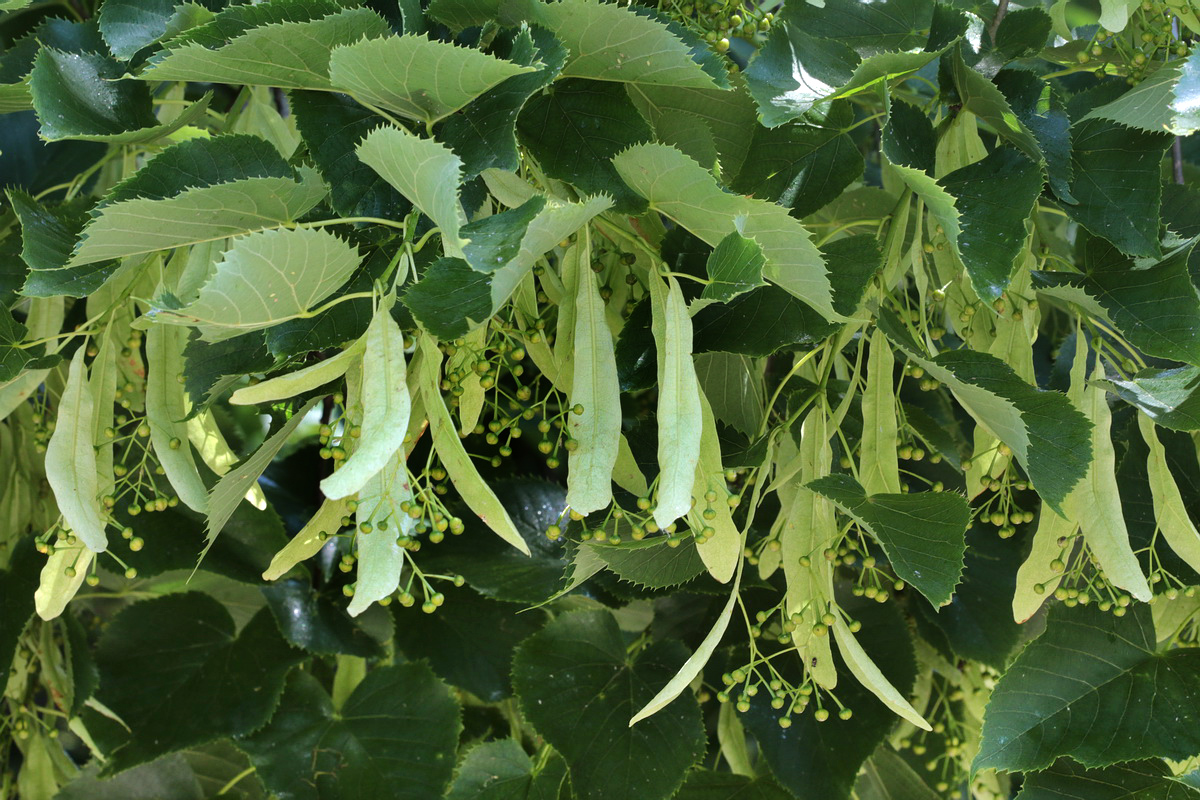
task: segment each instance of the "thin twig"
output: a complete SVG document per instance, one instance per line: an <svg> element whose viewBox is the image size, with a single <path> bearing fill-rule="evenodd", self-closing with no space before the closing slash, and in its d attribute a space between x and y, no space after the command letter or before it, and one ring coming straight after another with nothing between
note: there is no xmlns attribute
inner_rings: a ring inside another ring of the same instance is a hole
<svg viewBox="0 0 1200 800"><path fill-rule="evenodd" d="M994 49L995 45L995 37L999 26L1007 12L1009 4L1009 0L999 0L998 9L996 14L988 29L989 36Z"/></svg>

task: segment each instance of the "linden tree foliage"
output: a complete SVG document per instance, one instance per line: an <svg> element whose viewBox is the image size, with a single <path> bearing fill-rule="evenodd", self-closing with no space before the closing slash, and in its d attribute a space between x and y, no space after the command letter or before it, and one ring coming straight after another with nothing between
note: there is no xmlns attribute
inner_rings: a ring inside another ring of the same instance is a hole
<svg viewBox="0 0 1200 800"><path fill-rule="evenodd" d="M1195 0L822 0L0 0L0 619L0 664L9 676L0 703L0 798L384 800L960 800L1200 796L1200 152L1200 9Z"/></svg>

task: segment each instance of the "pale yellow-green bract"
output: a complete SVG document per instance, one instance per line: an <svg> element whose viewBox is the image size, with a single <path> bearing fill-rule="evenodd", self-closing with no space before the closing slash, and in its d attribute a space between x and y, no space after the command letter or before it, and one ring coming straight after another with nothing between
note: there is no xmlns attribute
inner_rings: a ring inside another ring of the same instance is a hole
<svg viewBox="0 0 1200 800"><path fill-rule="evenodd" d="M605 307L591 269L577 270L575 303L573 376L570 402L582 406L582 414L570 413L567 428L579 447L570 454L568 478L567 505L584 515L606 508L612 500L612 474L616 462L621 429L620 391L612 336L605 319Z"/></svg>
<svg viewBox="0 0 1200 800"><path fill-rule="evenodd" d="M528 546L505 509L488 484L479 474L459 438L451 417L440 392L440 377L442 354L434 340L429 335L421 335L419 348L422 355L421 389L434 447L452 483L468 507L490 528L504 540L526 555L530 553Z"/></svg>
<svg viewBox="0 0 1200 800"><path fill-rule="evenodd" d="M263 575L264 580L275 580L282 576L297 564L317 554L326 543L328 537L336 534L342 526L341 521L349 512L348 499L331 499L327 498L313 516L285 547L276 553Z"/></svg>
<svg viewBox="0 0 1200 800"><path fill-rule="evenodd" d="M403 333L393 318L387 305L380 305L366 331L363 358L361 403L364 409L358 446L344 463L331 475L321 482L321 489L327 497L344 497L358 491L401 450L409 421L411 403L406 381L406 367Z"/></svg>
<svg viewBox="0 0 1200 800"><path fill-rule="evenodd" d="M46 474L64 521L86 547L93 552L103 552L107 546L104 519L100 510L97 457L93 439L94 402L84 363L85 348L80 347L70 363L67 381L60 400L56 427L47 446L45 461Z"/></svg>
<svg viewBox="0 0 1200 800"><path fill-rule="evenodd" d="M54 619L60 615L81 586L87 575L94 556L91 550L81 544L74 546L56 547L54 553L50 555L40 574L39 586L34 595L36 613L44 620ZM67 574L68 568L73 569L73 574Z"/></svg>
<svg viewBox="0 0 1200 800"><path fill-rule="evenodd" d="M1147 459L1147 471L1154 504L1155 517L1158 528L1172 550L1194 570L1200 570L1200 534L1192 522L1178 486L1170 470L1165 449L1157 435L1155 423L1144 413L1138 412L1138 419L1140 431L1149 448Z"/></svg>
<svg viewBox="0 0 1200 800"><path fill-rule="evenodd" d="M339 378L344 375L352 360L361 357L362 349L362 339L342 352L304 368L251 385L240 388L230 396L229 402L236 405L255 405L268 403L292 397L318 388Z"/></svg>
<svg viewBox="0 0 1200 800"><path fill-rule="evenodd" d="M347 610L353 617L360 614L373 603L388 597L398 589L405 558L405 551L397 542L398 537L411 535L417 522L401 509L401 504L413 498L403 451L395 453L382 468L368 479L360 494L356 517L359 528L355 535L357 556L355 591ZM363 533L363 523L370 523L369 533Z"/></svg>
<svg viewBox="0 0 1200 800"><path fill-rule="evenodd" d="M652 329L657 348L659 389L657 408L659 479L654 519L659 528L664 528L688 513L692 505L692 491L699 459L702 428L699 388L692 359L692 325L682 293L674 277L664 281L655 274L649 278L652 307Z"/></svg>
<svg viewBox="0 0 1200 800"><path fill-rule="evenodd" d="M152 325L146 335L147 372L146 393L146 417L155 454L169 482L183 504L200 513L205 513L207 506L207 489L195 463L188 435L186 419L189 408L184 386L177 380L184 370L183 349L187 332L174 326Z"/></svg>
<svg viewBox="0 0 1200 800"><path fill-rule="evenodd" d="M894 361L891 349L883 332L876 328L871 337L867 369L866 387L862 397L863 432L860 448L860 481L867 494L896 493L901 492L897 454L897 422L893 381Z"/></svg>

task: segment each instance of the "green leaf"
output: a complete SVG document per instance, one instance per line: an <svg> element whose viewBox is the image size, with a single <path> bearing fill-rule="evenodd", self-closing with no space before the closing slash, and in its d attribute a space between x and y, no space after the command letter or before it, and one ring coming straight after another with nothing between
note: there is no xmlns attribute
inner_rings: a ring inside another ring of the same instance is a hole
<svg viewBox="0 0 1200 800"><path fill-rule="evenodd" d="M1036 54L1044 48L1051 33L1052 21L1048 13L1040 7L1016 9L1005 16L1001 21L995 32L994 49L1007 60L1025 58Z"/></svg>
<svg viewBox="0 0 1200 800"><path fill-rule="evenodd" d="M327 497L338 499L359 491L372 476L379 472L401 447L408 428L411 404L407 382L407 369L404 352L404 335L389 312L389 301L379 307L366 334L362 365L362 387L361 400L363 411L360 424L362 433L358 446L335 472L321 482L321 490Z"/></svg>
<svg viewBox="0 0 1200 800"><path fill-rule="evenodd" d="M453 785L447 796L447 800L557 800L567 784L565 766L560 758L553 758L535 773L533 764L518 742L511 738L483 743L471 749L461 763Z"/></svg>
<svg viewBox="0 0 1200 800"><path fill-rule="evenodd" d="M699 556L694 540L690 538L678 547L670 547L662 537L615 545L607 543L587 542L581 546L592 549L609 569L623 580L648 588L665 588L687 582L705 571L704 563Z"/></svg>
<svg viewBox="0 0 1200 800"><path fill-rule="evenodd" d="M706 267L710 283L705 286L701 294L701 299L725 302L757 287L766 285L761 278L765 260L762 251L756 242L734 231L721 240L710 255Z"/></svg>
<svg viewBox="0 0 1200 800"><path fill-rule="evenodd" d="M517 130L521 143L533 156L548 176L569 182L585 195L607 194L614 199L614 210L623 213L637 213L645 210L645 202L622 181L610 160L631 145L650 141L653 137L649 125L642 119L620 83L568 79L557 82L552 91L534 98L526 104L517 121Z"/></svg>
<svg viewBox="0 0 1200 800"><path fill-rule="evenodd" d="M713 352L696 355L693 360L701 390L711 406L715 419L720 423L731 426L747 437L756 437L765 412L766 390L761 361L739 354Z"/></svg>
<svg viewBox="0 0 1200 800"><path fill-rule="evenodd" d="M1164 130L1176 136L1187 136L1200 128L1200 62L1194 53L1185 58L1164 63L1150 75L1118 98L1089 112L1083 119L1104 119L1144 131L1157 134Z"/></svg>
<svg viewBox="0 0 1200 800"><path fill-rule="evenodd" d="M1034 287L1048 294L1079 302L1078 291L1082 290L1088 301L1098 306L1095 315L1108 318L1129 342L1148 354L1200 366L1200 297L1189 275L1188 262L1195 243L1191 241L1162 258L1147 264L1127 258L1115 247L1099 237L1087 237L1084 244L1082 262L1085 274L1034 272Z"/></svg>
<svg viewBox="0 0 1200 800"><path fill-rule="evenodd" d="M1020 123L1033 134L1042 153L1049 183L1055 194L1066 203L1077 202L1069 190L1074 174L1071 158L1071 141L1070 122L1058 92L1053 85L1027 71L1019 69L1004 69L995 76L994 82L1004 96Z"/></svg>
<svg viewBox="0 0 1200 800"><path fill-rule="evenodd" d="M923 492L916 494L867 494L850 475L835 474L808 483L806 487L825 496L867 529L881 544L898 576L915 587L937 607L948 603L962 575L966 528L970 519L970 510L964 498L956 493Z"/></svg>
<svg viewBox="0 0 1200 800"><path fill-rule="evenodd" d="M723 191L708 172L674 148L656 144L635 145L612 160L624 181L650 202L651 207L673 219L713 247L735 230L757 242L767 260L764 277L807 303L828 319L838 319L838 313L834 311L830 277L808 231L784 209L772 203L730 194ZM742 219L740 231L736 224Z"/></svg>
<svg viewBox="0 0 1200 800"><path fill-rule="evenodd" d="M184 347L184 371L185 387L194 410L206 408L235 382L247 374L270 370L275 364L275 359L270 356L262 332L254 332L210 344L194 335Z"/></svg>
<svg viewBox="0 0 1200 800"><path fill-rule="evenodd" d="M981 747L972 767L1027 771L1046 768L1063 755L1091 767L1154 756L1185 760L1200 752L1200 742L1195 711L1200 692L1200 649L1190 648L1157 653L1150 606L1134 603L1121 618L1088 605L1070 609L1058 605L1051 609L1045 632L1019 655L994 689L984 719Z"/></svg>
<svg viewBox="0 0 1200 800"><path fill-rule="evenodd" d="M99 474L94 440L97 433L93 430L94 399L84 363L85 348L79 348L71 360L67 378L57 409L57 424L46 448L45 472L59 509L70 529L91 552L103 552L107 546L104 520L99 499Z"/></svg>
<svg viewBox="0 0 1200 800"><path fill-rule="evenodd" d="M440 258L432 264L422 278L405 292L402 301L426 329L442 340L451 340L460 337L492 316L491 280L488 275L476 271L465 261L459 258Z"/></svg>
<svg viewBox="0 0 1200 800"><path fill-rule="evenodd" d="M1197 800L1200 796L1200 790L1173 775L1166 765L1156 760L1138 761L1089 770L1066 757L1055 762L1050 768L1026 776L1016 800L1072 800L1083 797L1093 800L1123 800L1136 797L1140 800Z"/></svg>
<svg viewBox="0 0 1200 800"><path fill-rule="evenodd" d="M535 67L536 71L513 76L472 101L459 112L444 121L437 136L462 158L464 177L471 178L489 167L515 173L520 164L515 131L518 117L529 98L550 84L562 70L569 54L559 41L543 29L524 27L513 36L506 52L500 52L507 60L522 66ZM495 43L502 48L506 41L502 34Z"/></svg>
<svg viewBox="0 0 1200 800"><path fill-rule="evenodd" d="M1177 431L1187 431L1200 430L1200 395L1195 394L1200 382L1200 368L1188 366L1166 369L1149 368L1138 372L1125 381L1115 377L1100 383L1128 403L1135 406L1158 425Z"/></svg>
<svg viewBox="0 0 1200 800"><path fill-rule="evenodd" d="M0 667L11 669L20 636L35 611L34 592L38 588L41 560L36 551L32 537L27 536L18 540L12 547L6 569L0 573L0 600L7 611L0 620Z"/></svg>
<svg viewBox="0 0 1200 800"><path fill-rule="evenodd" d="M345 95L325 92L297 92L291 92L290 101L297 127L315 164L330 187L330 205L340 214L351 216L371 216L402 220L408 205L404 198L375 171L361 161L356 152L356 147L371 130L382 124L382 119Z"/></svg>
<svg viewBox="0 0 1200 800"><path fill-rule="evenodd" d="M525 716L567 762L576 796L588 800L631 794L647 800L664 800L681 784L685 773L704 752L704 736L698 708L692 696L682 697L632 728L626 722L676 671L685 658L682 648L672 640L654 643L632 656L628 654L615 619L606 611L570 613L554 620L519 646L513 664L513 682ZM606 758L594 758L598 742L605 748Z"/></svg>
<svg viewBox="0 0 1200 800"><path fill-rule="evenodd" d="M203 12L203 6L188 4L180 4L175 0L109 0L99 7L98 18L99 29L114 55L128 61L141 50L171 34L171 29L179 24L187 11ZM205 4L211 7L216 4L210 1Z"/></svg>
<svg viewBox="0 0 1200 800"><path fill-rule="evenodd" d="M997 85L967 65L963 60L960 51L948 60L948 66L964 108L992 126L1000 137L1019 150L1037 167L1044 159L1037 139L1010 107L1008 101Z"/></svg>
<svg viewBox="0 0 1200 800"><path fill-rule="evenodd" d="M827 0L822 7L806 3L787 7L781 18L812 36L839 40L865 56L888 50L909 50L926 45L922 32L930 28L934 4L929 0L890 0L886 2L863 5L853 0Z"/></svg>
<svg viewBox="0 0 1200 800"><path fill-rule="evenodd" d="M1090 436L1091 424L1062 394L1033 387L1021 380L1009 366L989 354L965 350L947 351L929 359L891 311L882 311L877 320L893 345L922 366L932 377L948 386L959 402L980 423L1011 448L1039 494L1052 508L1060 509L1069 492L1084 476L1092 459Z"/></svg>
<svg viewBox="0 0 1200 800"><path fill-rule="evenodd" d="M453 755L461 728L459 704L449 690L423 663L379 667L369 672L341 707L335 710L331 700L315 679L302 672L292 673L276 714L267 726L237 743L246 752L267 789L280 797L314 800L319 797L367 797L380 800L424 800L442 795L454 772Z"/></svg>
<svg viewBox="0 0 1200 800"><path fill-rule="evenodd" d="M407 35L365 40L337 48L330 59L330 76L335 89L349 93L357 99L429 125L448 116L507 79L520 74L534 72L535 68L504 60L471 48L466 48L416 35Z"/></svg>
<svg viewBox="0 0 1200 800"><path fill-rule="evenodd" d="M1164 150L1171 140L1170 135L1162 132L1147 133L1104 119L1084 119L1072 125L1072 164L1074 176L1070 191L1079 202L1064 209L1077 222L1093 234L1107 239L1130 256L1160 257L1161 253L1158 234L1161 191L1159 168Z"/></svg>
<svg viewBox="0 0 1200 800"><path fill-rule="evenodd" d="M767 777L753 778L742 775L704 770L696 770L690 773L684 784L675 796L675 800L789 800L792 796Z"/></svg>
<svg viewBox="0 0 1200 800"><path fill-rule="evenodd" d="M357 148L358 157L377 172L438 226L446 256L463 257L460 227L467 223L458 196L462 162L450 149L432 139L421 139L406 131L388 126L373 130Z"/></svg>
<svg viewBox="0 0 1200 800"><path fill-rule="evenodd" d="M358 250L326 229L301 229L259 231L234 240L230 249L224 252L211 278L202 287L195 301L179 309L160 307L154 316L163 322L196 326L208 340L225 339L299 316L316 307L347 281L361 263Z"/></svg>
<svg viewBox="0 0 1200 800"><path fill-rule="evenodd" d="M710 135L719 157L722 176L731 180L743 166L753 137L761 127L757 123L756 105L744 88L744 82L735 81L734 89L725 91L710 89L695 89L665 85L627 84L627 90L634 105L655 130L657 139L667 144L675 144L678 149L688 152L664 135L664 131L681 127L695 127Z"/></svg>
<svg viewBox="0 0 1200 800"><path fill-rule="evenodd" d="M1043 177L1039 165L1012 149L1001 146L982 160L952 172L941 179L942 186L954 198L959 217L958 252L971 280L972 286L981 299L991 302L999 298L1007 289L1015 271L1018 258L1024 253L1029 219L1042 189Z"/></svg>
<svg viewBox="0 0 1200 800"><path fill-rule="evenodd" d="M305 580L285 580L260 588L283 636L290 644L315 654L343 654L361 657L378 657L382 652L381 645L355 624L328 592L316 592Z"/></svg>
<svg viewBox="0 0 1200 800"><path fill-rule="evenodd" d="M159 124L154 114L149 88L141 83L119 80L125 69L111 58L99 54L63 52L44 46L37 56L29 85L33 107L41 124L40 134L45 140L78 139L126 144L150 143L165 137L186 125L195 124L204 117L211 94L190 106L169 123Z"/></svg>
<svg viewBox="0 0 1200 800"><path fill-rule="evenodd" d="M166 199L137 198L103 205L84 230L83 238L67 266L75 267L115 258L143 255L186 245L223 239L249 232L276 229L297 218L321 201L327 191L317 180L307 180L300 183L284 178L250 178L229 183L186 190Z"/></svg>
<svg viewBox="0 0 1200 800"><path fill-rule="evenodd" d="M745 72L748 90L757 103L763 125L774 127L803 116L824 100L835 95L841 87L849 83L860 60L857 53L839 39L823 39L811 35L803 29L783 20L773 25L769 38L757 52Z"/></svg>
<svg viewBox="0 0 1200 800"><path fill-rule="evenodd" d="M522 612L521 607L488 599L467 588L446 590L446 603L433 615L423 612L418 605L406 609L396 602L392 606L395 622L395 646L410 660L425 659L442 679L473 694L486 702L497 702L512 695L509 675L514 650L520 642L540 629L544 621L540 614Z"/></svg>
<svg viewBox="0 0 1200 800"><path fill-rule="evenodd" d="M160 81L187 81L270 86L292 89L318 89L343 88L331 84L331 52L389 35L390 30L385 21L373 10L362 8L348 8L321 18L298 21L272 22L245 30L238 35L210 40L201 37L191 40L169 42L167 50L155 58L149 67L139 75L142 79Z"/></svg>
<svg viewBox="0 0 1200 800"><path fill-rule="evenodd" d="M174 750L228 736L246 734L265 723L276 706L287 671L305 656L283 640L267 610L259 611L238 634L225 607L211 597L194 591L140 602L119 613L107 627L94 653L102 677L98 699L125 722L131 737L109 754L106 771L114 772L141 764Z"/></svg>
<svg viewBox="0 0 1200 800"><path fill-rule="evenodd" d="M728 82L722 78L715 79L695 59L689 46L661 22L646 15L632 13L615 5L578 0L544 3L537 0L527 0L513 6L529 21L547 29L563 42L571 54L562 72L562 76L629 83L691 88L728 88Z"/></svg>
<svg viewBox="0 0 1200 800"><path fill-rule="evenodd" d="M528 231L528 226L546 207L546 196L535 195L519 206L487 216L465 225L459 230L466 243L463 248L466 259L472 268L479 272L490 273L502 268L520 255L521 245Z"/></svg>
<svg viewBox="0 0 1200 800"><path fill-rule="evenodd" d="M46 206L18 190L9 190L8 197L13 209L21 223L21 259L31 268L20 291L26 296L47 297L64 295L82 297L94 292L115 270L118 264L111 261L98 262L81 267L70 268L66 266L77 239L88 218L86 204L70 203L52 207Z"/></svg>
<svg viewBox="0 0 1200 800"><path fill-rule="evenodd" d="M612 336L607 322L604 303L590 269L579 269L575 302L572 385L569 397L572 406L582 405L582 414L571 414L567 420L567 429L579 446L569 454L567 502L573 510L584 515L605 509L612 501L612 473L617 460L622 421L619 385Z"/></svg>

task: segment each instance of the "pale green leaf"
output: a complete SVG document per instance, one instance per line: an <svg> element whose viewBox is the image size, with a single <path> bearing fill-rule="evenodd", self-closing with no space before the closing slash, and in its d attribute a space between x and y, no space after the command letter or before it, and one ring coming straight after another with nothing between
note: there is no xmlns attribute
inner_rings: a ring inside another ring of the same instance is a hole
<svg viewBox="0 0 1200 800"><path fill-rule="evenodd" d="M1138 422L1142 436L1149 448L1147 459L1147 474L1153 499L1155 520L1159 531L1173 551L1195 570L1200 571L1200 534L1192 522L1178 485L1170 470L1165 449L1158 437L1154 422L1143 413L1138 413Z"/></svg>
<svg viewBox="0 0 1200 800"><path fill-rule="evenodd" d="M325 545L330 537L336 534L342 527L342 519L349 514L348 498L335 500L327 498L308 522L273 558L263 576L264 580L276 580L292 569L295 565L317 554Z"/></svg>
<svg viewBox="0 0 1200 800"><path fill-rule="evenodd" d="M195 301L180 309L159 308L155 316L162 321L198 327L206 340L216 341L292 319L312 310L346 282L358 267L361 259L356 248L325 229L262 230L234 240L218 264L212 277L201 288Z"/></svg>
<svg viewBox="0 0 1200 800"><path fill-rule="evenodd" d="M1200 61L1194 53L1185 58L1165 63L1149 76L1134 87L1111 102L1094 109L1083 118L1103 118L1146 131L1157 132L1165 130L1177 136L1186 136L1200 129Z"/></svg>
<svg viewBox="0 0 1200 800"><path fill-rule="evenodd" d="M288 398L314 390L342 377L355 359L362 357L363 340L357 340L354 344L338 354L296 371L238 389L229 397L229 402L235 405L255 405L268 403Z"/></svg>
<svg viewBox="0 0 1200 800"><path fill-rule="evenodd" d="M82 241L66 266L73 267L121 257L143 255L187 245L218 240L254 231L277 228L297 218L321 201L327 190L316 180L299 183L285 178L263 177L186 190L173 197L160 199L144 197L121 201L104 206L84 230Z"/></svg>
<svg viewBox="0 0 1200 800"><path fill-rule="evenodd" d="M196 466L188 436L186 419L190 410L184 386L178 378L184 373L183 348L186 341L186 332L179 328L154 324L146 333L146 349L147 371L145 408L154 452L170 483L182 503L197 512L205 513L207 505L207 489Z"/></svg>
<svg viewBox="0 0 1200 800"><path fill-rule="evenodd" d="M145 80L166 81L187 81L270 86L291 89L330 89L330 61L333 48L386 36L390 33L387 23L372 10L360 8L350 8L324 18L300 22L286 21L252 28L220 48L210 49L197 42L190 42L170 48L139 76Z"/></svg>
<svg viewBox="0 0 1200 800"><path fill-rule="evenodd" d="M84 364L86 348L80 347L70 363L67 380L57 410L57 424L47 446L45 457L46 476L66 525L93 552L103 552L107 546L105 523L101 511L96 451L93 440L94 400Z"/></svg>
<svg viewBox="0 0 1200 800"><path fill-rule="evenodd" d="M401 450L408 427L411 408L404 351L404 335L391 315L388 302L378 308L365 335L361 400L363 408L360 439L357 447L346 461L321 483L322 492L328 497L344 497L358 491Z"/></svg>
<svg viewBox="0 0 1200 800"><path fill-rule="evenodd" d="M635 191L648 200L653 208L676 221L714 248L729 234L736 231L756 241L768 261L763 276L807 303L831 321L842 318L833 308L832 286L822 256L812 242L809 232L781 206L765 201L732 194L722 190L708 171L674 148L658 144L643 144L629 148L612 160L621 178Z"/></svg>
<svg viewBox="0 0 1200 800"><path fill-rule="evenodd" d="M586 0L568 0L546 3L530 0L521 9L529 21L549 30L567 47L571 54L561 76L685 88L724 89L729 83L715 81L693 57L689 47L662 23L648 16L632 13L617 5Z"/></svg>
<svg viewBox="0 0 1200 800"><path fill-rule="evenodd" d="M432 139L422 139L408 132L392 127L382 127L370 133L357 148L358 157L377 172L391 185L408 199L439 227L446 256L465 258L462 248L465 243L459 236L459 229L467 223L458 196L462 162L450 149Z"/></svg>
<svg viewBox="0 0 1200 800"><path fill-rule="evenodd" d="M569 397L572 405L582 405L583 414L569 414L567 427L578 446L569 456L567 504L578 513L586 515L607 507L612 499L612 473L616 462L622 418L619 387L612 335L606 322L605 307L591 269L578 270L576 284L572 387Z"/></svg>
<svg viewBox="0 0 1200 800"><path fill-rule="evenodd" d="M347 610L354 617L366 610L372 603L385 599L398 589L405 560L405 550L397 542L398 538L411 535L417 523L400 506L413 498L404 451L398 449L386 461L383 467L370 475L361 490L356 515L358 530L355 535L357 559L355 591ZM364 366L364 402L371 368ZM368 523L373 527L370 533L363 532L363 525ZM398 429L402 438L408 424L406 419L405 424ZM407 386L403 394L407 398Z"/></svg>
<svg viewBox="0 0 1200 800"><path fill-rule="evenodd" d="M422 354L421 373L421 389L434 447L453 484L465 503L490 528L505 541L528 556L528 546L492 489L479 474L459 438L451 417L440 392L442 354L433 339L427 335L421 335L419 348Z"/></svg>
<svg viewBox="0 0 1200 800"><path fill-rule="evenodd" d="M330 78L335 89L349 93L361 101L431 124L450 115L504 80L519 74L536 71L535 67L521 65L491 56L475 49L429 39L422 35L405 35L363 41L337 48L330 59Z"/></svg>
<svg viewBox="0 0 1200 800"><path fill-rule="evenodd" d="M664 528L690 511L697 466L699 462L702 419L699 390L692 358L692 328L680 287L673 277L665 282L655 274L649 278L652 303L652 326L657 352L659 396L657 409L659 475L654 519L660 528Z"/></svg>
<svg viewBox="0 0 1200 800"><path fill-rule="evenodd" d="M876 327L870 339L866 384L861 399L863 427L859 458L859 477L867 494L896 493L901 492L896 441L897 437L896 397L894 383L894 360L891 349L883 332Z"/></svg>

